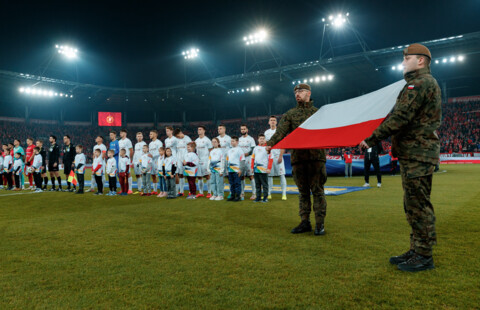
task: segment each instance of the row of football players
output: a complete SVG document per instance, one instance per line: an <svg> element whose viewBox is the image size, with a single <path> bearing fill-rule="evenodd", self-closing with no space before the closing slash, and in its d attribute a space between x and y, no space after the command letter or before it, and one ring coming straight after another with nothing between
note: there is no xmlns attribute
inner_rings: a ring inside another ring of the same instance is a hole
<svg viewBox="0 0 480 310"><path fill-rule="evenodd" d="M159 190L159 186L163 186L158 174L163 172L159 165L159 158L166 155L161 155L162 147L164 151L168 149L175 161L175 172L172 178L175 183L175 192L177 196L182 196L184 191L186 175L195 173L199 192L196 197L203 197L205 189L207 198L212 198L212 170L210 157L214 147L211 139L205 136L205 127L199 126L197 132L199 137L194 141L180 130L169 127L164 128L167 136L163 144L158 138L158 133L155 129L149 132L150 143L148 145L144 140L143 132L136 133L136 143L133 147L131 140L127 138L127 131L123 129L120 133L121 138L117 141L115 132L110 133L110 140L109 149L119 169L120 150L125 150L125 156L130 159L129 169L130 175L126 180L128 184L127 194L133 193L132 175L135 174L136 178L138 193L148 190L147 186L151 179L152 190L149 194L166 196L165 191ZM256 189L254 171L251 166L251 158L256 145L255 139L248 134L248 126L244 124L240 128L241 135L238 139L238 146L243 152L245 164L240 170L240 199L244 198L245 180L250 179L252 189ZM282 199L286 200L286 189L285 168L283 160L283 150L272 150L271 155L273 161L270 173L268 174L269 196L271 196L271 190L273 186L273 176L279 176L282 190ZM226 125L218 125L218 132L219 152L221 152L223 163L223 167L226 177L233 168L228 166L227 155L232 146L232 137L226 134ZM94 151L99 150L100 154L94 162L94 166L100 162L105 162L104 174L109 176L107 159L109 155L101 137L97 137ZM198 157L198 166L194 170L185 165L188 152L188 146L189 142L195 142L194 152ZM264 134L266 141L276 132L277 118L273 116L269 120L269 128ZM148 178L142 174L142 158L145 165L146 157L151 158L151 170ZM90 191L96 192L98 187L95 174L92 174L91 186ZM251 199L257 199L254 192ZM147 146L148 151L146 154L144 146Z"/></svg>

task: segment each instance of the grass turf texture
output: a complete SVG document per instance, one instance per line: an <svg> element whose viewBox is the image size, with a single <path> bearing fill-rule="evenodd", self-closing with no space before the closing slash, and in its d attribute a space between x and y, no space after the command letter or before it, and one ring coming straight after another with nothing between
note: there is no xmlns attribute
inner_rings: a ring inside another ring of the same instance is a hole
<svg viewBox="0 0 480 310"><path fill-rule="evenodd" d="M317 237L312 234L292 235L289 230L298 224L297 197L290 195L286 203L276 194L268 204L259 203L177 199L168 201L154 197L112 197L53 192L0 197L0 308L189 308L405 308L410 307L426 309L475 308L480 304L480 253L480 165L450 165L441 167L449 172L434 175L432 199L437 215L438 245L434 248L435 270L412 274L399 271L387 261L389 256L403 253L408 247L409 228L403 213L401 181L399 177L384 176L382 187L335 197L328 197L328 211L325 236ZM329 178L327 186L362 186L363 177L347 178Z"/></svg>

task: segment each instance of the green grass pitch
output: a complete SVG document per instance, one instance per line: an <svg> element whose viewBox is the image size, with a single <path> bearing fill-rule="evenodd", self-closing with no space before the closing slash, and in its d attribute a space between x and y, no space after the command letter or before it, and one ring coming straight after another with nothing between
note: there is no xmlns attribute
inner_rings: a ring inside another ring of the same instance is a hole
<svg viewBox="0 0 480 310"><path fill-rule="evenodd" d="M401 182L400 177L384 176L382 189L376 188L335 197L327 197L326 235L317 237L312 234L292 235L289 230L298 224L297 197L291 194L285 202L276 194L268 204L255 204L250 201L237 202L175 199L169 201L154 197L115 197L58 193L22 194L11 196L5 191L0 191L0 309L59 308L141 308L227 309L292 308L328 309L375 308L468 309L479 308L480 302L480 165L445 165L440 168L448 172L434 175L432 199L437 217L438 244L434 249L435 270L412 274L401 272L388 262L389 256L400 254L408 249L409 228L403 212ZM332 186L362 186L363 178L330 177L326 184Z"/></svg>

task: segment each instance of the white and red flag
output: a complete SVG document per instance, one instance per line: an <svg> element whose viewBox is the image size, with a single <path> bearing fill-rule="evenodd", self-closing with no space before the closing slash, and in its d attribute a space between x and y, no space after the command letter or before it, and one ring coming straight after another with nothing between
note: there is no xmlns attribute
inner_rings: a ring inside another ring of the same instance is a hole
<svg viewBox="0 0 480 310"><path fill-rule="evenodd" d="M407 82L402 80L362 96L323 106L314 114L281 141L274 146L274 148L285 149L317 149L341 147L350 147L358 145L361 141L370 136L375 129L381 124L395 105L397 96Z"/></svg>

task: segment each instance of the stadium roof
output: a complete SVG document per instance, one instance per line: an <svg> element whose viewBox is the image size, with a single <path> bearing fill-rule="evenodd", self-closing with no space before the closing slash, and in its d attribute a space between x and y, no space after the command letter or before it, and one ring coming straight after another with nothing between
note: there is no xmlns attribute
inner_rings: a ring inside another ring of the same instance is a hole
<svg viewBox="0 0 480 310"><path fill-rule="evenodd" d="M109 87L50 78L23 73L0 71L0 90L3 102L20 102L37 107L41 104L30 98L19 98L19 87L40 87L74 95L66 106L64 101L57 106L68 109L75 106L84 111L114 110L127 112L136 111L155 111L170 119L181 120L180 114L183 109L188 111L188 121L203 120L215 110L219 113L218 118L226 118L243 114L245 105L249 116L271 113L281 113L294 102L292 92L294 82L319 77L320 83L312 83L312 93L318 105L338 101L365 93L386 85L402 78L401 71L391 69L402 62L402 49L412 41L405 44L376 50L359 52L323 59L310 60L292 65L276 66L262 70L192 82L185 84L154 88L127 88ZM429 47L433 55L432 72L440 83L446 83L450 96L476 94L480 92L478 80L480 75L476 68L480 67L480 32L475 32L421 42ZM461 55L466 58L463 63L435 63L435 60ZM262 90L248 93L246 89L259 84ZM333 75L333 81L322 81L321 76ZM231 90L235 90L235 94L228 94Z"/></svg>

